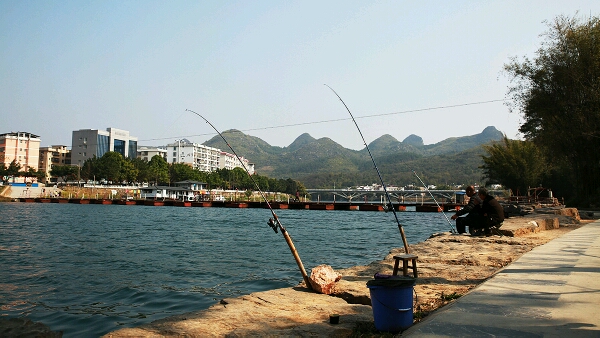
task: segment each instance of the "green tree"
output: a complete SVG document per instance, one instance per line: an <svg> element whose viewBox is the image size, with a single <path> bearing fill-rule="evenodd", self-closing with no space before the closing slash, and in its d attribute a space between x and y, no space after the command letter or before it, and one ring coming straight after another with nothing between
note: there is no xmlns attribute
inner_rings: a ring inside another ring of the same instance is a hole
<svg viewBox="0 0 600 338"><path fill-rule="evenodd" d="M565 163L573 173L570 177L575 194L579 201L590 202L594 199L598 200L600 193L600 153L596 150L600 148L600 21L598 17L591 17L583 19L560 16L548 24L549 30L543 35L545 39L533 60L526 58L519 60L514 58L504 66L512 81L508 93L512 100L511 109L520 111L525 119L520 128L523 135L555 158L557 163Z"/></svg>
<svg viewBox="0 0 600 338"><path fill-rule="evenodd" d="M163 157L159 155L154 155L151 159L148 164L148 181L154 181L156 185L163 183L169 183L169 165Z"/></svg>
<svg viewBox="0 0 600 338"><path fill-rule="evenodd" d="M171 182L175 182L187 180L192 180L199 181L201 180L201 176L199 171L193 168L189 165L184 163L174 163L169 165L169 174Z"/></svg>
<svg viewBox="0 0 600 338"><path fill-rule="evenodd" d="M139 171L135 166L132 161L128 159L124 159L122 162L121 169L121 176L121 180L125 180L129 183L134 182L136 181L139 175Z"/></svg>
<svg viewBox="0 0 600 338"><path fill-rule="evenodd" d="M502 142L484 146L489 156L481 155L484 163L480 168L484 170L484 175L488 180L488 184L499 183L511 189L515 195L525 195L529 187L535 187L541 185L544 178L548 172L548 168L546 160L542 152L534 143L530 141L510 140L505 136Z"/></svg>
<svg viewBox="0 0 600 338"><path fill-rule="evenodd" d="M133 166L137 171L137 176L135 179L136 182L148 182L149 180L148 163L148 161L140 158L135 158L130 160L130 161Z"/></svg>
<svg viewBox="0 0 600 338"><path fill-rule="evenodd" d="M109 151L104 154L99 160L97 164L98 175L103 178L114 183L119 183L122 179L122 168L124 160L122 155L119 152Z"/></svg>
<svg viewBox="0 0 600 338"><path fill-rule="evenodd" d="M66 182L70 180L75 180L77 177L77 173L78 169L76 166L66 165L54 165L51 169L50 174L52 177L61 178L63 182Z"/></svg>
<svg viewBox="0 0 600 338"><path fill-rule="evenodd" d="M7 169L6 170L6 175L16 177L20 176L21 165L15 160L13 160L9 165Z"/></svg>

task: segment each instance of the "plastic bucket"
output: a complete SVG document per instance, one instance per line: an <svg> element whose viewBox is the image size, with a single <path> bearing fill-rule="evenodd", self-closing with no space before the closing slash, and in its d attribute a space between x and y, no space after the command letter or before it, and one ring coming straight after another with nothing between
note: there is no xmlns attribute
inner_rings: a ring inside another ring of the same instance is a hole
<svg viewBox="0 0 600 338"><path fill-rule="evenodd" d="M370 289L370 294L375 326L378 331L393 332L398 332L406 329L413 324L413 289L416 280L414 278L400 277L401 278L377 279L368 281L366 286Z"/></svg>

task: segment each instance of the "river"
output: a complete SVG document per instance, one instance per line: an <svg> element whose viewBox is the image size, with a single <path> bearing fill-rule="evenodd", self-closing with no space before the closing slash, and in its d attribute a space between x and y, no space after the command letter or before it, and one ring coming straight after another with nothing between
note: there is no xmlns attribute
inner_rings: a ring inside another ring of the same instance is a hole
<svg viewBox="0 0 600 338"><path fill-rule="evenodd" d="M282 235L276 233L266 224L271 215L268 209L201 208L27 203L0 203L0 317L25 317L47 324L53 331L64 331L64 337L96 337L123 327L131 327L176 314L205 309L224 298L296 285L303 279ZM345 268L383 259L390 249L403 247L398 227L392 213L356 211L277 210L278 216L292 238L309 276L311 267L325 263L335 268ZM450 231L450 226L441 213L402 212L398 214L410 245L422 241L435 232Z"/></svg>

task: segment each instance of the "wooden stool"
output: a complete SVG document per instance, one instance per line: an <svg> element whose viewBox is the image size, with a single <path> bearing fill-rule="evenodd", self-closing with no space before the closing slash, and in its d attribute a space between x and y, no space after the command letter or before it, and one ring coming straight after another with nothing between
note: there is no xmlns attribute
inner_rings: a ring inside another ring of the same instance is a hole
<svg viewBox="0 0 600 338"><path fill-rule="evenodd" d="M417 266L416 261L418 257L417 255L409 254L404 254L400 255L397 255L393 257L395 259L395 263L393 271L393 275L397 275L398 273L400 260L402 260L403 264L403 276L408 276L408 270L409 268L413 270L414 279L415 278L419 277L418 276ZM410 259L412 261L412 265L411 267L408 263Z"/></svg>

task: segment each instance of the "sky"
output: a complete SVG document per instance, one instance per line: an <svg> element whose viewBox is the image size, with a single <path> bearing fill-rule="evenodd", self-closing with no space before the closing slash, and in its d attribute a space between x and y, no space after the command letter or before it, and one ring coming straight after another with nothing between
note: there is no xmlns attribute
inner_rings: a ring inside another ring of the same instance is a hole
<svg viewBox="0 0 600 338"><path fill-rule="evenodd" d="M400 141L412 134L422 137L425 144L433 144L448 138L478 134L488 126L494 126L510 138L520 138L521 114L509 111L506 94L511 80L502 68L513 58L534 58L550 22L559 15L588 17L600 15L598 0L530 1L362 1L345 0L233 1L52 1L0 0L0 133L23 131L41 136L41 146L71 145L72 130L121 128L138 138L138 145L161 146L183 138L200 144L216 135L213 129L189 109L202 115L221 131L236 129L279 147L286 147L304 132L315 138L327 137L345 147L358 150L365 147L362 138L342 103L327 85L337 92L353 114L367 144L387 133Z"/></svg>

